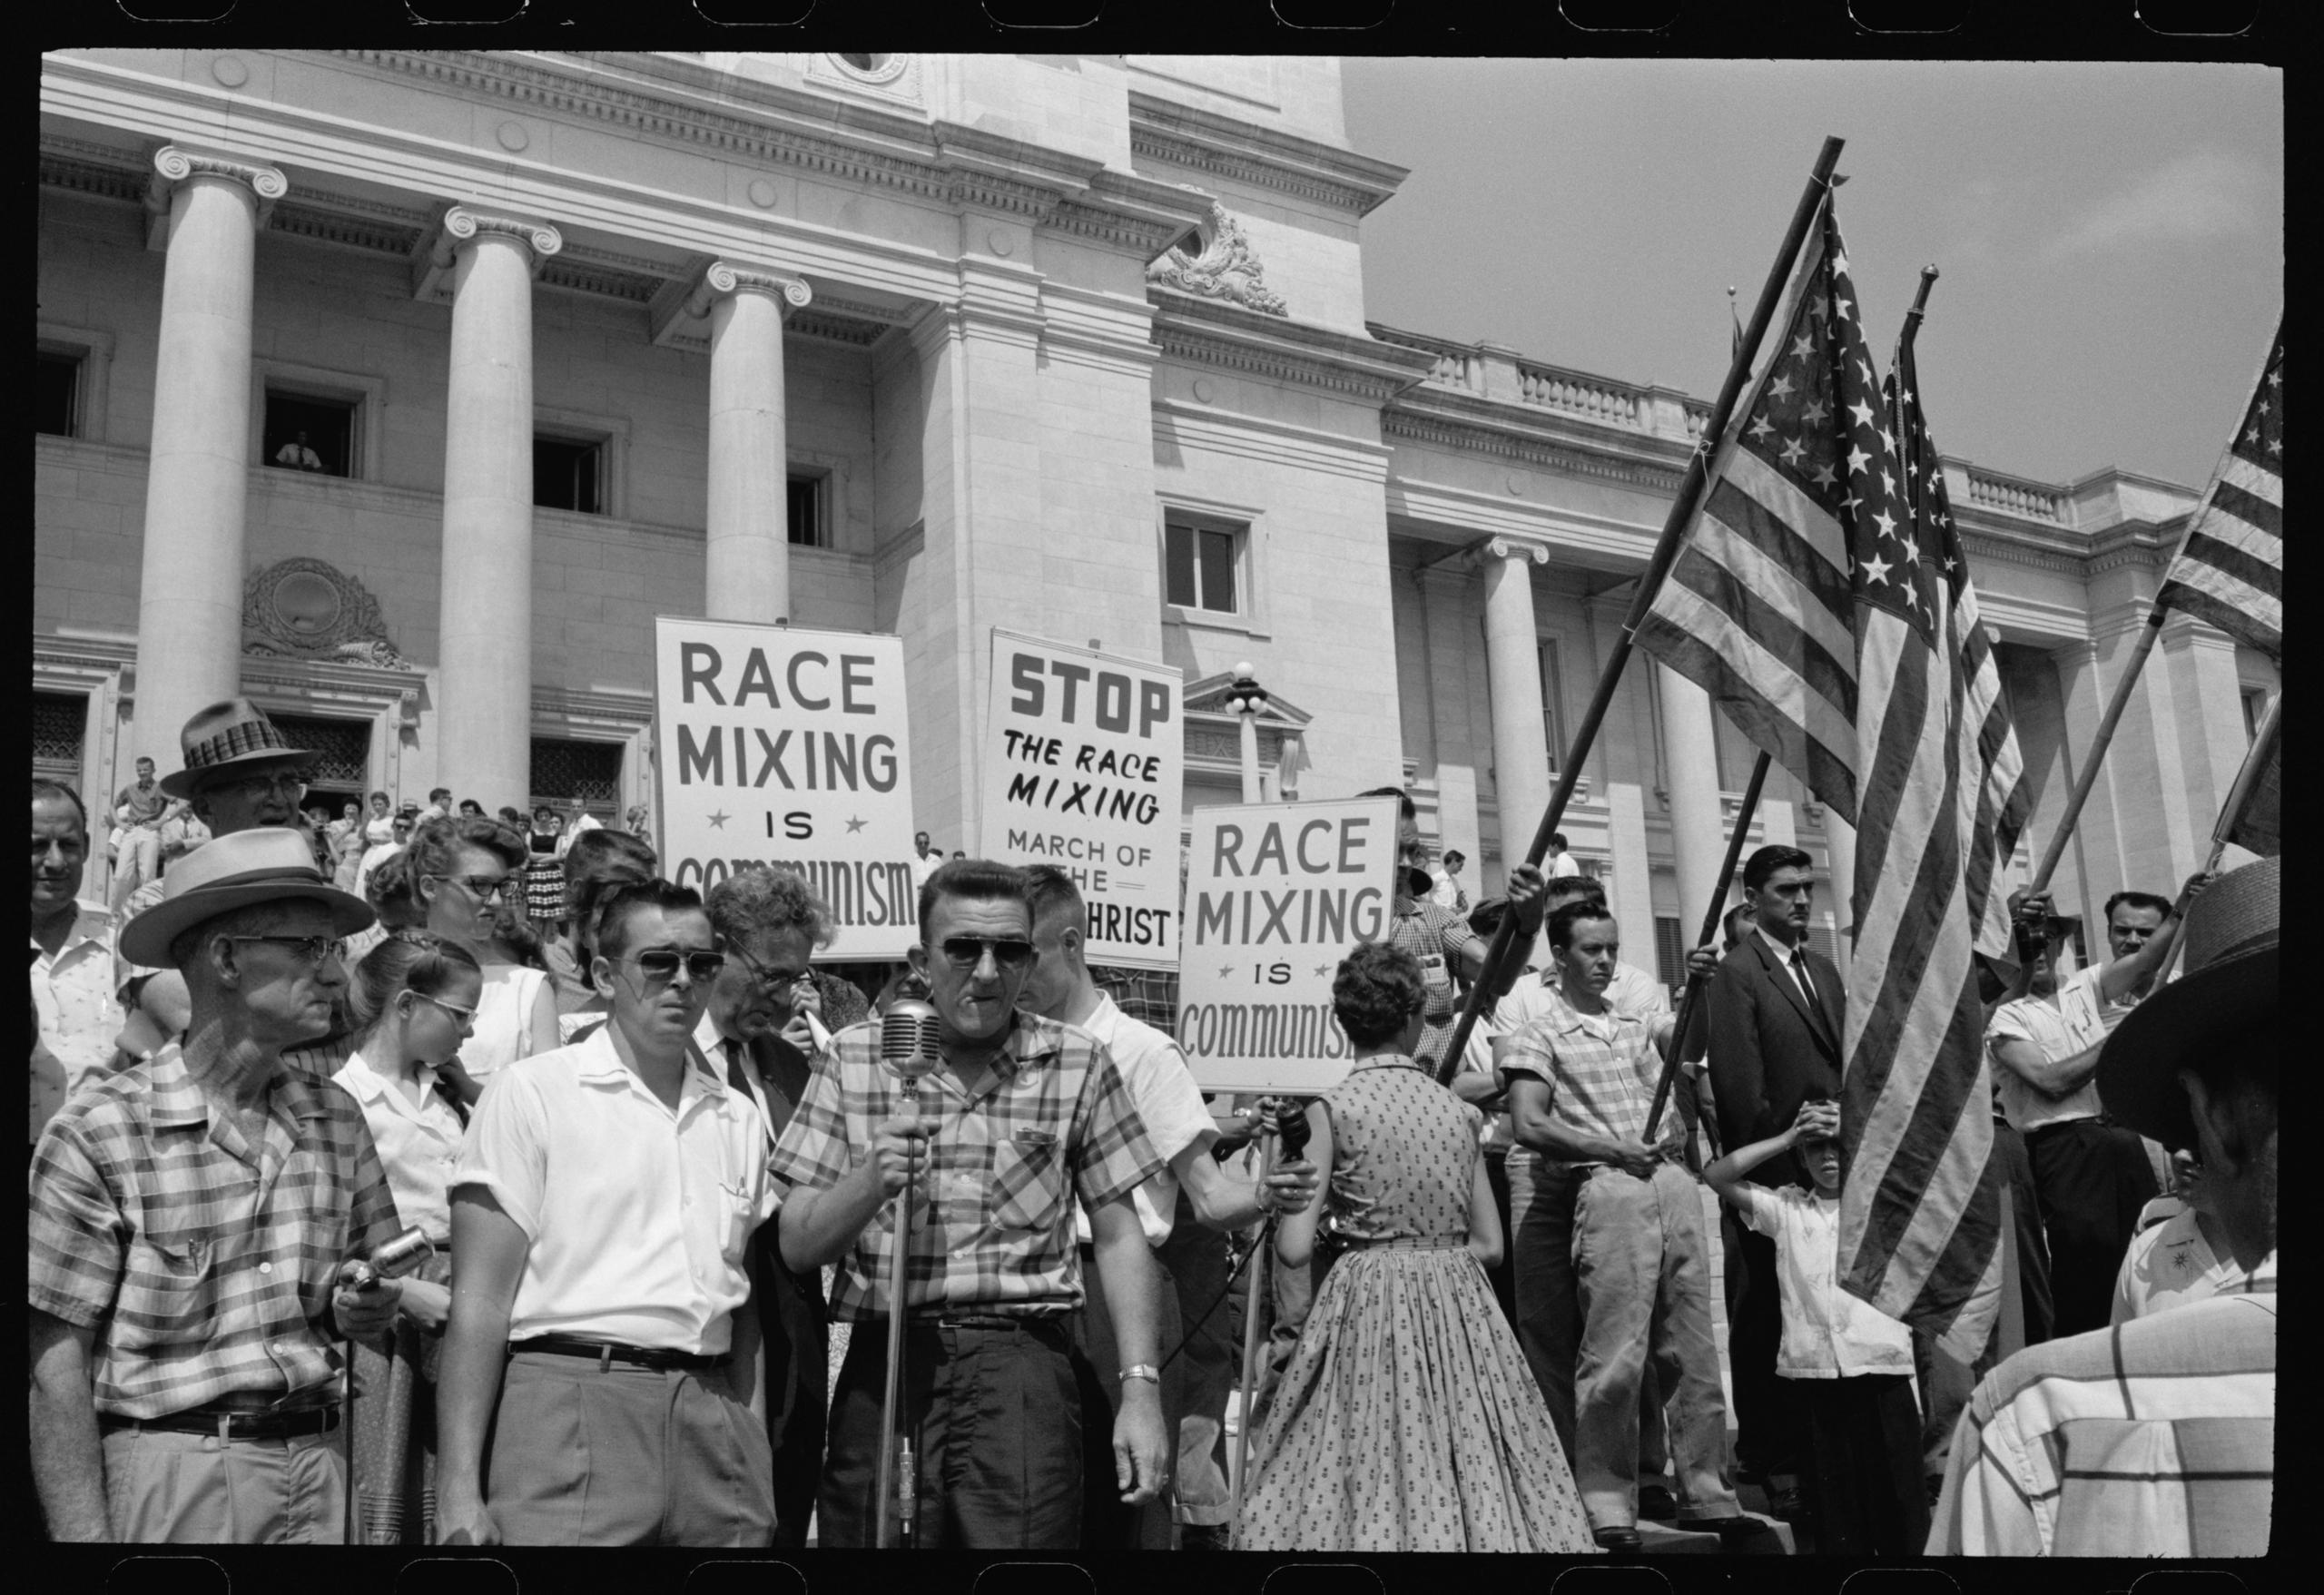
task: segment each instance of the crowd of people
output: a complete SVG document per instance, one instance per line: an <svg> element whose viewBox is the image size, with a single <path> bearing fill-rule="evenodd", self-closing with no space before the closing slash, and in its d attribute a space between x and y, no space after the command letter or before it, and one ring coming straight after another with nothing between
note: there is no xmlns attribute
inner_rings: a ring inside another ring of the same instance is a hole
<svg viewBox="0 0 2324 1595"><path fill-rule="evenodd" d="M746 868L702 896L665 880L643 825L467 802L302 810L310 755L241 698L194 716L171 775L144 760L106 818L112 890L82 900L91 817L69 785L34 782L30 1305L33 1479L55 1540L773 1546L1343 1551L1633 1551L1655 1521L1765 1550L1777 1518L1827 1553L2254 1554L2269 1542L2273 1447L2278 871L2273 861L2105 903L2106 958L2061 975L2069 927L2045 896L2017 902L2018 962L1993 970L1985 1035L2017 1291L1984 1354L1965 1364L1839 1287L1844 981L1807 939L1816 886L1807 853L1770 845L1748 858L1723 948L1688 956L1709 997L1679 1035L1667 986L1628 962L1602 888L1562 848L1472 907L1453 853L1436 872L1404 794L1389 930L1340 963L1332 999L1351 1057L1341 1083L1303 1103L1206 1100L1172 1036L1169 999L1090 965L1072 875L950 856L918 836L919 938L902 969L831 966L832 913L797 875ZM931 1011L940 1062L915 1085L891 1068L880 1017L906 999ZM1253 1267L1265 1356L1238 1391L1238 1321ZM1462 999L1476 986L1483 1019L1440 1085ZM1235 1517L1228 1426L1252 1442ZM891 1433L885 1375L891 1336L906 1373ZM1712 1256L1723 1258L1728 1346L1714 1334Z"/></svg>

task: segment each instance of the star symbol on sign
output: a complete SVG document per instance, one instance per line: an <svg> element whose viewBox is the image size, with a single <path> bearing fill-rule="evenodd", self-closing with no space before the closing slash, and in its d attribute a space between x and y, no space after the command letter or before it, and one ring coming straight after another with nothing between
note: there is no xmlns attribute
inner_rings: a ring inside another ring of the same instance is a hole
<svg viewBox="0 0 2324 1595"><path fill-rule="evenodd" d="M1220 979L1230 978L1234 971L1232 965L1220 968Z"/></svg>
<svg viewBox="0 0 2324 1595"><path fill-rule="evenodd" d="M851 817L846 823L847 832L853 833L859 832L864 828L866 822L860 818Z"/></svg>
<svg viewBox="0 0 2324 1595"><path fill-rule="evenodd" d="M1781 457L1785 463L1797 466L1804 457L1806 450L1802 439L1795 437L1786 442L1781 451Z"/></svg>
<svg viewBox="0 0 2324 1595"><path fill-rule="evenodd" d="M726 822L731 816L723 812L716 812L707 816L708 824L714 829L722 829Z"/></svg>
<svg viewBox="0 0 2324 1595"><path fill-rule="evenodd" d="M1860 398L1847 408L1856 425L1869 428L1874 427L1874 413L1868 402Z"/></svg>
<svg viewBox="0 0 2324 1595"><path fill-rule="evenodd" d="M1813 339L1812 334L1803 331L1793 341L1791 352L1794 356L1804 359L1811 357L1813 350Z"/></svg>
<svg viewBox="0 0 2324 1595"><path fill-rule="evenodd" d="M1319 977L1330 977L1334 972L1334 966L1327 963L1315 966L1315 973Z"/></svg>
<svg viewBox="0 0 2324 1595"><path fill-rule="evenodd" d="M1886 561L1876 556L1870 560L1863 563L1862 569L1870 579L1886 584L1887 580L1887 572L1893 567Z"/></svg>
<svg viewBox="0 0 2324 1595"><path fill-rule="evenodd" d="M1770 398L1788 398L1792 390L1791 379L1787 375L1779 375L1768 385L1768 393Z"/></svg>

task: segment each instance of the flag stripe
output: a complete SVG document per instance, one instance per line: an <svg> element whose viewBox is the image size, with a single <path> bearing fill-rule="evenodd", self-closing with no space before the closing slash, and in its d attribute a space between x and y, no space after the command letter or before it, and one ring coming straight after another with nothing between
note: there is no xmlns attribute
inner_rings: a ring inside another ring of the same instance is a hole
<svg viewBox="0 0 2324 1595"><path fill-rule="evenodd" d="M1636 634L1636 644L1705 689L1738 731L1801 778L1845 820L1854 812L1853 731L1829 704L1821 704L1812 718L1824 728L1825 741L1807 734L1804 727L1808 719L1804 684L1768 658L1757 644L1723 616L1704 607L1683 608L1675 618L1659 603ZM1738 660L1759 666L1758 676L1747 675L1735 667ZM1779 703L1762 688L1762 681L1784 697Z"/></svg>
<svg viewBox="0 0 2324 1595"><path fill-rule="evenodd" d="M1786 581L1753 544L1737 536L1713 517L1705 517L1696 541L1675 564L1671 579L1759 642L1765 650L1802 678L1807 688L1852 719L1856 705L1852 635L1813 602L1800 603L1797 586Z"/></svg>
<svg viewBox="0 0 2324 1595"><path fill-rule="evenodd" d="M1797 557L1782 557L1786 567L1801 582L1824 597L1845 626L1852 618L1848 560L1843 533L1835 517L1750 447L1740 447L1728 458L1720 486L1735 485L1743 497L1763 510L1766 519L1743 529L1763 534L1772 555L1777 546L1814 556L1824 567L1819 574Z"/></svg>
<svg viewBox="0 0 2324 1595"><path fill-rule="evenodd" d="M2167 575L2157 602L2207 620L2243 642L2280 657L2282 645L2281 382L2284 341L2280 329L2262 374L2201 507Z"/></svg>
<svg viewBox="0 0 2324 1595"><path fill-rule="evenodd" d="M1852 676L1855 647L1851 596L1846 577L1833 571L1806 538L1794 535L1779 518L1732 481L1722 481L1713 489L1689 549L1725 566L1772 603L1779 602L1789 625L1814 636L1832 658L1850 662L1845 673ZM1828 523L1829 517L1817 510L1815 517Z"/></svg>
<svg viewBox="0 0 2324 1595"><path fill-rule="evenodd" d="M2159 600L2168 607L2196 616L2265 652L2280 648L2282 623L2280 604L2270 595L2242 584L2214 581L2199 586L2184 578L2165 588Z"/></svg>
<svg viewBox="0 0 2324 1595"><path fill-rule="evenodd" d="M2233 583L2266 596L2273 594L2280 572L2274 563L2234 545L2207 537L2191 540L2178 579L2182 584L2221 594Z"/></svg>
<svg viewBox="0 0 2324 1595"><path fill-rule="evenodd" d="M2282 532L2280 506L2223 478L2215 490L2211 513L2206 516L2197 534L2280 558Z"/></svg>

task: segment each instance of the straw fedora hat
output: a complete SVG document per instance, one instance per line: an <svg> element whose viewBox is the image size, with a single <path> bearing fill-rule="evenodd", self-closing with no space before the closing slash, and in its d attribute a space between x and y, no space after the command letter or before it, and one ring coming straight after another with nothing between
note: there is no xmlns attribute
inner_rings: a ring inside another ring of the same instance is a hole
<svg viewBox="0 0 2324 1595"><path fill-rule="evenodd" d="M172 796L190 799L199 787L222 775L234 778L272 768L311 766L317 756L310 751L290 747L268 716L248 698L237 696L206 707L186 721L181 734L182 769L161 779L160 789Z"/></svg>
<svg viewBox="0 0 2324 1595"><path fill-rule="evenodd" d="M2105 1110L2118 1121L2174 1150L2197 1146L2192 1113L2178 1076L2201 1051L2216 1049L2224 1037L2273 1013L2278 997L2280 861L2271 857L2223 874L2193 901L2182 930L2186 973L2147 998L2122 1020L2102 1049L2095 1078Z"/></svg>
<svg viewBox="0 0 2324 1595"><path fill-rule="evenodd" d="M170 947L181 933L210 919L248 905L290 900L309 900L322 903L330 910L334 934L344 936L374 924L376 912L361 899L330 886L318 868L306 839L297 829L267 826L218 837L180 858L164 876L164 900L132 919L120 933L120 951L133 962L150 967L176 967Z"/></svg>

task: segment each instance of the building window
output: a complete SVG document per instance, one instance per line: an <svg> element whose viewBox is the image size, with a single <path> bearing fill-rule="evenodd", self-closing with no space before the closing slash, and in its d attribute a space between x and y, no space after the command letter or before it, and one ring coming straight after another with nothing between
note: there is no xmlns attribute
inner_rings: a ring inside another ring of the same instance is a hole
<svg viewBox="0 0 2324 1595"><path fill-rule="evenodd" d="M279 390L271 388L266 391L261 441L262 458L269 467L343 478L354 475L355 400Z"/></svg>
<svg viewBox="0 0 2324 1595"><path fill-rule="evenodd" d="M33 774L36 777L62 782L78 791L83 778L83 751L88 704L85 696L80 694L34 692L32 700L31 729Z"/></svg>
<svg viewBox="0 0 2324 1595"><path fill-rule="evenodd" d="M270 719L290 745L312 751L317 756L309 782L310 799L321 798L332 800L332 818L337 818L337 802L351 800L362 802L369 789L369 763L372 728L369 721L290 714L269 712Z"/></svg>
<svg viewBox="0 0 2324 1595"><path fill-rule="evenodd" d="M1237 577L1237 556L1247 528L1223 525L1206 525L1174 515L1165 519L1166 594L1168 603L1187 608L1234 615L1242 612Z"/></svg>
<svg viewBox="0 0 2324 1595"><path fill-rule="evenodd" d="M791 545L813 547L830 546L825 515L824 478L793 476L787 481L787 522L788 540Z"/></svg>
<svg viewBox="0 0 2324 1595"><path fill-rule="evenodd" d="M563 812L576 796L593 815L608 823L617 821L624 749L622 743L536 737L531 740L531 803L537 806L546 802Z"/></svg>
<svg viewBox="0 0 2324 1595"><path fill-rule="evenodd" d="M594 515L605 513L605 449L604 441L538 435L534 439L534 474L533 502L537 507Z"/></svg>
<svg viewBox="0 0 2324 1595"><path fill-rule="evenodd" d="M42 348L37 354L34 403L36 434L70 438L81 436L83 379L85 353Z"/></svg>
<svg viewBox="0 0 2324 1595"><path fill-rule="evenodd" d="M2264 719L2269 705L2270 694L2265 688L2245 689L2240 695L2248 742L2255 742L2260 725Z"/></svg>
<svg viewBox="0 0 2324 1595"><path fill-rule="evenodd" d="M1686 980L1685 948L1681 921L1675 917L1656 916L1655 921L1655 948L1659 980L1674 991L1684 985Z"/></svg>
<svg viewBox="0 0 2324 1595"><path fill-rule="evenodd" d="M1554 773L1561 766L1565 748L1561 713L1562 694L1557 641L1543 638L1539 644L1538 652L1541 694L1543 706L1543 728L1550 769Z"/></svg>

